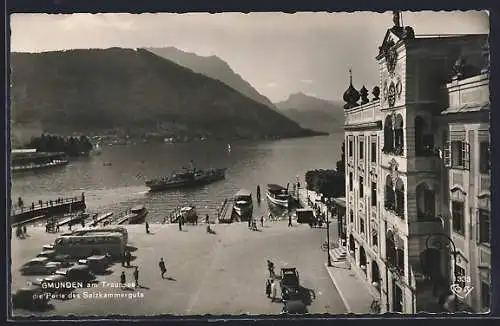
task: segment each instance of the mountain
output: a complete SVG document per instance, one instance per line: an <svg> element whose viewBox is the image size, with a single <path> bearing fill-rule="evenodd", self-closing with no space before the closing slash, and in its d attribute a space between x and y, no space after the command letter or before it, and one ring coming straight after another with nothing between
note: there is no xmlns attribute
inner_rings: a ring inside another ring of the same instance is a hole
<svg viewBox="0 0 500 326"><path fill-rule="evenodd" d="M192 70L195 72L205 75L211 78L219 80L244 95L275 110L274 104L267 98L254 89L251 84L244 80L241 76L234 72L230 66L225 61L214 55L212 56L200 56L194 53L185 52L173 47L168 47L164 48L147 48L147 50L160 56Z"/></svg>
<svg viewBox="0 0 500 326"><path fill-rule="evenodd" d="M297 123L241 94L223 83L192 71L145 50L137 49L110 48L106 49L73 50L36 53L11 53L11 114L13 129L38 122L45 132L63 134L76 132L91 133L109 133L134 136L139 136L149 133L166 136L190 138L205 137L209 139L241 138L248 139L293 137L313 135L317 133L301 128Z"/></svg>
<svg viewBox="0 0 500 326"><path fill-rule="evenodd" d="M345 120L344 114L343 103L316 98L302 93L294 93L296 94L291 94L287 100L281 102L275 103L275 105L281 113L300 124L302 127L325 132L334 133L343 132L344 118Z"/></svg>

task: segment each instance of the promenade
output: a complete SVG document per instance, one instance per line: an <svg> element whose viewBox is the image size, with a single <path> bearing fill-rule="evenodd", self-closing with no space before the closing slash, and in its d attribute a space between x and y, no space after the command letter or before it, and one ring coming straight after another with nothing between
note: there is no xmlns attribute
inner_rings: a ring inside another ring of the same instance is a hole
<svg viewBox="0 0 500 326"><path fill-rule="evenodd" d="M139 248L132 253L135 257L131 264L139 266L141 288L126 290L107 287L102 282L97 289L78 289L76 293L89 292L109 293L124 292L136 295L132 298L91 299L77 298L62 301L53 300L53 309L35 315L47 316L72 314L80 316L126 315L137 316L166 314L183 315L224 314L279 314L283 304L271 302L265 295L265 281L267 276L266 259L273 260L277 274L281 267L296 267L300 274L300 281L303 288L310 295L305 299L310 313L343 314L347 312L325 266L325 252L319 250L325 236L324 229L312 229L304 224L287 227L287 221L269 222L259 231L249 231L246 223L238 223L213 225L216 234L207 234L204 225L194 226L186 225L181 232L175 224L150 224L151 235L145 233L144 225L128 226L130 245ZM12 239L12 288L14 292L35 277L24 277L18 271L20 266L41 251L42 246L54 240L57 235L44 233L43 228L28 228L29 239ZM118 264L111 266L112 274L97 277L99 281L118 283L120 271L125 271L127 282L132 282L133 268L125 268ZM158 262L163 256L167 265L167 279L161 279ZM35 313L15 309L14 316L29 316Z"/></svg>

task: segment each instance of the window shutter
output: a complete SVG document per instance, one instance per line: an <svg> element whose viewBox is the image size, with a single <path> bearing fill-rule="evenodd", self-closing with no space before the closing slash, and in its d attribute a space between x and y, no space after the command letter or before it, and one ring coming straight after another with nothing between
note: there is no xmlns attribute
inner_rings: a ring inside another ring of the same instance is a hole
<svg viewBox="0 0 500 326"><path fill-rule="evenodd" d="M447 167L451 167L451 158L450 151L451 153L450 143L448 140L445 144L443 151L444 161L444 165Z"/></svg>
<svg viewBox="0 0 500 326"><path fill-rule="evenodd" d="M465 142L462 141L461 144L462 152L462 156L463 168L467 169L468 170L470 166L470 147L469 143Z"/></svg>

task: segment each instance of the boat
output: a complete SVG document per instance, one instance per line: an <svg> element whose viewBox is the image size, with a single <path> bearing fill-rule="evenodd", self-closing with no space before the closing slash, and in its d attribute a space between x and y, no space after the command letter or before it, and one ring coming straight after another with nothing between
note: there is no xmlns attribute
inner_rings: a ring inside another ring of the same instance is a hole
<svg viewBox="0 0 500 326"><path fill-rule="evenodd" d="M118 221L118 224L139 224L144 222L148 212L145 206L143 205L138 205L133 207L132 207L128 213L122 218Z"/></svg>
<svg viewBox="0 0 500 326"><path fill-rule="evenodd" d="M241 189L235 194L233 198L234 202L233 207L234 212L238 215L240 219L248 219L252 217L253 213L253 205L252 194L249 190Z"/></svg>
<svg viewBox="0 0 500 326"><path fill-rule="evenodd" d="M266 195L269 201L274 204L280 206L287 208L288 208L289 202L291 197L288 191L288 188L286 188L280 185L274 184L268 184L267 187Z"/></svg>
<svg viewBox="0 0 500 326"><path fill-rule="evenodd" d="M152 192L166 190L187 188L201 186L224 179L226 168L217 168L201 170L197 170L193 167L189 168L179 173L173 173L169 176L156 178L146 181L145 184Z"/></svg>
<svg viewBox="0 0 500 326"><path fill-rule="evenodd" d="M12 150L11 171L15 173L18 172L23 172L36 170L63 166L67 165L69 161L66 154L61 152L57 153L39 152L34 149L32 150Z"/></svg>

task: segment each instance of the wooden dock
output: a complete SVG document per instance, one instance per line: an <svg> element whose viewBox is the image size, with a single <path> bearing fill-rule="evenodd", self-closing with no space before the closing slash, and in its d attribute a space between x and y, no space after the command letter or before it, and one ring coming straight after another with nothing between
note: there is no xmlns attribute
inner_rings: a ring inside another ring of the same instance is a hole
<svg viewBox="0 0 500 326"><path fill-rule="evenodd" d="M223 203L220 211L218 215L218 222L221 223L231 223L233 220L233 201L230 199L226 199Z"/></svg>
<svg viewBox="0 0 500 326"><path fill-rule="evenodd" d="M48 218L52 216L66 214L85 210L86 206L84 192L80 197L60 198L56 200L34 203L30 206L23 207L23 206L13 209L11 216L11 220L12 224L16 224L23 223L41 216L45 216Z"/></svg>

